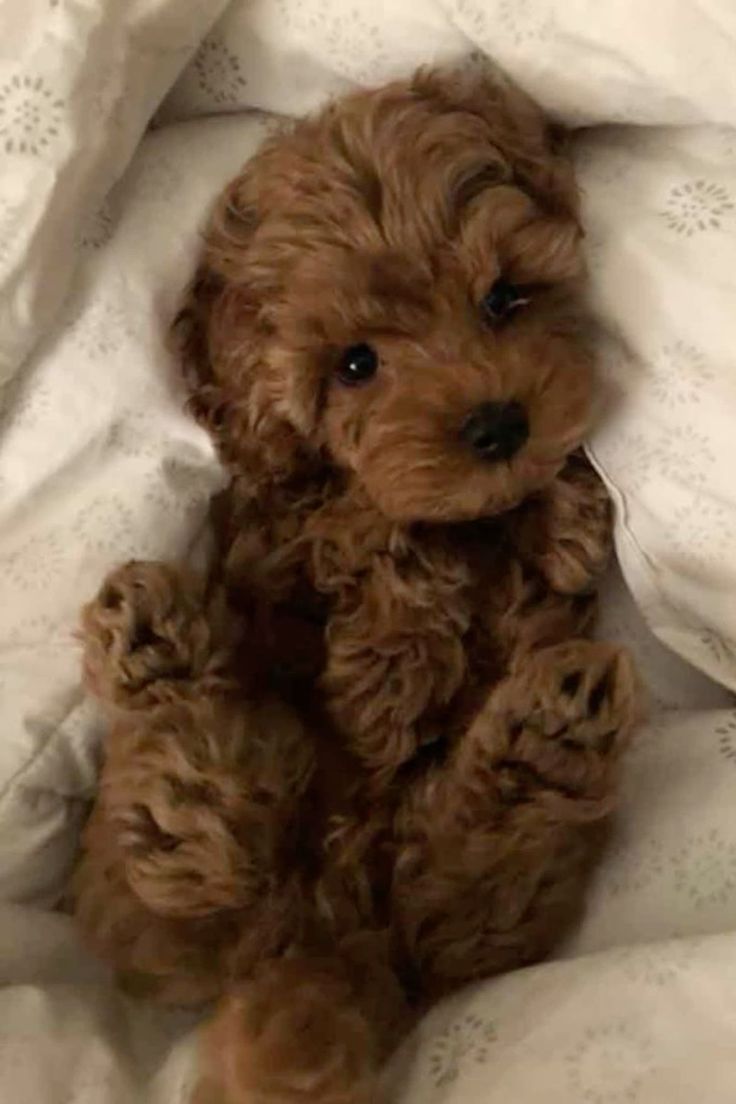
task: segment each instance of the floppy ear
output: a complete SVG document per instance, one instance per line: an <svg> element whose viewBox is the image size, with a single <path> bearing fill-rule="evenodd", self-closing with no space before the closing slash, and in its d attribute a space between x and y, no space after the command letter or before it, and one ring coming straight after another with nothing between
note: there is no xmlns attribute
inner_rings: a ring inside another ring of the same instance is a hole
<svg viewBox="0 0 736 1104"><path fill-rule="evenodd" d="M266 318L264 296L268 281L261 280L256 290L250 253L258 221L255 209L249 201L253 189L249 169L229 185L216 205L206 233L203 256L173 327L173 339L190 393L187 406L210 432L225 463L247 477L255 485L285 481L304 461L307 448L297 429L278 411L267 363L267 348L273 335Z"/></svg>
<svg viewBox="0 0 736 1104"><path fill-rule="evenodd" d="M567 152L566 134L563 128L552 124L534 101L497 71L468 64L463 70L422 69L413 77L412 90L416 96L435 102L439 110L469 113L481 119L485 125L490 142L510 166L514 181L548 214L577 221L579 201L572 164Z"/></svg>

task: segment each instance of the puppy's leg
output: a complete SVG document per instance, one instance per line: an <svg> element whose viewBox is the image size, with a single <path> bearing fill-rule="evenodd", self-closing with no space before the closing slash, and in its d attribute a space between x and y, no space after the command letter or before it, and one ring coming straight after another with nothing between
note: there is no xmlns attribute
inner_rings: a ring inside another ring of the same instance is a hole
<svg viewBox="0 0 736 1104"><path fill-rule="evenodd" d="M217 989L218 977L228 970L228 957L249 958L239 932L252 932L253 953L266 953L284 937L284 927L297 923L296 911L283 904L288 892L279 866L312 771L311 749L296 718L278 702L249 703L227 672L228 652L219 624L211 619L196 585L157 565L131 565L111 577L84 616L87 681L110 708L112 721L98 798L84 838L84 852L75 881L76 909L96 949L128 976L156 978L162 996L178 999L181 990Z"/></svg>
<svg viewBox="0 0 736 1104"><path fill-rule="evenodd" d="M398 1040L393 1027L394 1010L391 995L383 1005L366 988L367 977L358 978L338 959L290 958L264 963L250 980L226 995L204 1037L202 1052L202 1077L194 1097L195 1104L375 1104L379 1098L378 1076L381 1063Z"/></svg>
<svg viewBox="0 0 736 1104"><path fill-rule="evenodd" d="M600 827L612 810L617 764L635 718L637 694L632 666L625 653L612 647L582 640L547 648L527 657L518 670L497 686L443 768L419 781L407 796L398 818L399 851L394 882L395 913L406 951L431 991L441 992L471 978L485 976L530 962L548 952L578 911L587 872L601 835Z"/></svg>
<svg viewBox="0 0 736 1104"><path fill-rule="evenodd" d="M343 737L378 784L389 781L397 769L415 753L420 744L432 742L442 731L442 712L462 685L466 672L464 636L469 623L469 591L460 565L412 561L397 563L387 554L350 581L351 585L329 621L327 633L327 659L322 681L327 708Z"/></svg>
<svg viewBox="0 0 736 1104"><path fill-rule="evenodd" d="M580 594L590 589L607 565L612 547L612 523L611 504L604 484L581 452L571 456L558 478L532 502L521 508L513 527L513 537L520 557L539 571L553 591L563 594Z"/></svg>

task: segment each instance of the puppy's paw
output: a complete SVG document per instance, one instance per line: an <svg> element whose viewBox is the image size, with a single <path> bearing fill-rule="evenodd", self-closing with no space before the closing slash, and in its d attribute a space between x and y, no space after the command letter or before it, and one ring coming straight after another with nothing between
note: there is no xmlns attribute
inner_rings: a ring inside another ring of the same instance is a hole
<svg viewBox="0 0 736 1104"><path fill-rule="evenodd" d="M640 693L633 665L627 651L611 645L581 640L546 648L524 659L520 668L500 689L494 706L501 709L507 726L507 761L525 764L541 780L573 794L592 793L606 787L610 774L626 745L639 712Z"/></svg>
<svg viewBox="0 0 736 1104"><path fill-rule="evenodd" d="M179 687L215 668L218 656L213 644L211 627L203 608L201 583L165 565L133 561L116 570L107 578L96 599L86 606L82 615L85 681L91 692L104 701L124 707L138 707L152 704L165 686L176 682Z"/></svg>
<svg viewBox="0 0 736 1104"><path fill-rule="evenodd" d="M235 804L225 781L187 783L170 776L153 785L147 800L116 811L114 822L116 837L128 884L135 895L156 916L179 920L206 920L233 910L246 908L263 899L266 893L268 868L262 863L255 847L250 851L237 837L237 828L227 821L227 814ZM257 818L252 816L245 826L258 826Z"/></svg>
<svg viewBox="0 0 736 1104"><path fill-rule="evenodd" d="M373 1104L377 1097L376 1056L371 1031L348 987L337 978L294 960L265 963L253 980L238 987L223 1000L205 1038L204 1061L205 1077L195 1100L241 1104L250 1101L311 1104Z"/></svg>

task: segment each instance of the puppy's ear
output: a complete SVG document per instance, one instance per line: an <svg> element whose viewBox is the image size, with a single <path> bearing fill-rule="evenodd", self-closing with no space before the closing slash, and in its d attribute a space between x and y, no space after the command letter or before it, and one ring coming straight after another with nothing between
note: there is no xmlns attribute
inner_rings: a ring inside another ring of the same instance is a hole
<svg viewBox="0 0 736 1104"><path fill-rule="evenodd" d="M247 171L228 186L214 210L206 236L203 256L172 330L173 343L180 360L189 392L188 407L210 432L225 463L247 476L254 486L286 480L305 460L305 445L297 429L278 411L268 367L267 349L272 336L264 308L265 281L254 279L251 245L259 221L254 207L248 202L251 182Z"/></svg>
<svg viewBox="0 0 736 1104"><path fill-rule="evenodd" d="M554 216L577 220L579 201L572 164L567 152L566 135L562 127L551 124L533 100L499 73L471 64L462 69L422 69L413 77L412 90L414 94L435 104L439 111L470 113L483 121L490 144L509 166L512 179L537 202L541 209Z"/></svg>

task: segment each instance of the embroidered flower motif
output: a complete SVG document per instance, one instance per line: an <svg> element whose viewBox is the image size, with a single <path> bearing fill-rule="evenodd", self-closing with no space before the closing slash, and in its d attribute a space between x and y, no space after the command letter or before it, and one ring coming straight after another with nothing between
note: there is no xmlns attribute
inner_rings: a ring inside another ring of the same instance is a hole
<svg viewBox="0 0 736 1104"><path fill-rule="evenodd" d="M60 571L65 561L68 549L57 533L37 533L3 559L0 565L5 582L11 585L14 590L26 593L45 589L57 583Z"/></svg>
<svg viewBox="0 0 736 1104"><path fill-rule="evenodd" d="M240 60L219 38L211 36L204 40L194 59L194 67L198 84L202 93L215 104L222 105L237 103L241 92L247 83L241 72Z"/></svg>
<svg viewBox="0 0 736 1104"><path fill-rule="evenodd" d="M661 944L639 945L622 948L613 954L616 972L621 974L634 984L657 988L665 988L676 982L685 975L690 967L700 944L698 939L677 939Z"/></svg>
<svg viewBox="0 0 736 1104"><path fill-rule="evenodd" d="M713 828L691 838L672 859L674 870L674 887L697 908L727 903L733 899L736 892L736 840L726 838L719 829Z"/></svg>
<svg viewBox="0 0 736 1104"><path fill-rule="evenodd" d="M470 1013L452 1023L439 1034L432 1045L429 1056L429 1065L430 1075L435 1087L441 1088L449 1085L456 1081L464 1063L471 1062L476 1064L485 1062L488 1056L490 1044L496 1040L496 1032L492 1023L474 1013Z"/></svg>
<svg viewBox="0 0 736 1104"><path fill-rule="evenodd" d="M88 502L79 510L70 526L76 546L95 559L121 558L138 553L139 543L136 536L136 523L138 519L136 513L121 495L100 495Z"/></svg>
<svg viewBox="0 0 736 1104"><path fill-rule="evenodd" d="M92 360L101 360L119 351L130 338L134 336L133 322L123 303L112 299L100 299L71 318L65 328L65 336L75 344L85 356Z"/></svg>
<svg viewBox="0 0 736 1104"><path fill-rule="evenodd" d="M589 1104L632 1104L639 1099L641 1086L652 1070L652 1044L648 1034L627 1021L622 1020L588 1028L575 1048L566 1057L568 1079L578 1099Z"/></svg>
<svg viewBox="0 0 736 1104"><path fill-rule="evenodd" d="M659 352L646 366L651 382L652 395L663 405L673 410L684 406L697 404L701 401L704 387L714 379L714 374L703 353L694 346L681 340L662 346Z"/></svg>
<svg viewBox="0 0 736 1104"><path fill-rule="evenodd" d="M702 179L696 179L672 187L667 198L665 209L660 213L669 228L678 234L689 238L698 233L720 229L724 218L734 207L731 195L724 186Z"/></svg>
<svg viewBox="0 0 736 1104"><path fill-rule="evenodd" d="M360 83L367 84L380 83L394 74L395 59L386 45L384 29L379 20L375 20L364 4L349 4L347 0L332 0L320 5L297 5L291 0L273 0L280 18L285 25L292 25L298 37L307 36L315 42L319 42L321 52L340 73Z"/></svg>
<svg viewBox="0 0 736 1104"><path fill-rule="evenodd" d="M554 27L552 13L537 0L500 0L497 16L500 25L517 46L545 41L551 37Z"/></svg>
<svg viewBox="0 0 736 1104"><path fill-rule="evenodd" d="M82 231L80 243L84 249L99 249L109 242L114 233L116 217L110 197L109 196L87 221Z"/></svg>
<svg viewBox="0 0 736 1104"><path fill-rule="evenodd" d="M716 726L715 731L718 738L718 746L720 754L728 761L736 765L736 710L727 716L723 721Z"/></svg>
<svg viewBox="0 0 736 1104"><path fill-rule="evenodd" d="M664 427L659 438L655 443L652 458L658 474L684 487L702 487L710 478L710 467L715 461L715 456L711 447L712 442L708 435L700 432L689 424L677 424Z"/></svg>
<svg viewBox="0 0 736 1104"><path fill-rule="evenodd" d="M671 545L683 562L692 564L696 569L711 568L719 563L730 566L736 553L736 530L733 524L733 507L720 501L714 496L704 496L699 488L687 495L682 503L672 513Z"/></svg>
<svg viewBox="0 0 736 1104"><path fill-rule="evenodd" d="M0 146L9 154L29 154L37 157L58 137L64 100L56 95L40 76L20 75L16 74L0 88Z"/></svg>

